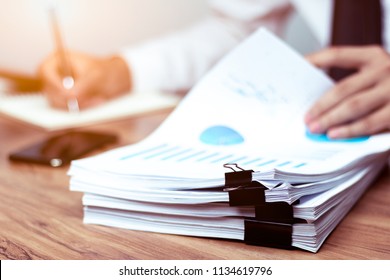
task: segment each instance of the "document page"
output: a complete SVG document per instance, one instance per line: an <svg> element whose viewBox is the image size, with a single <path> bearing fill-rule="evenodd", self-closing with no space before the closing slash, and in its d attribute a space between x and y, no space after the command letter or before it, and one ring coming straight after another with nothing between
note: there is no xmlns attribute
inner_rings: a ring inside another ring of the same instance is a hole
<svg viewBox="0 0 390 280"><path fill-rule="evenodd" d="M109 152L96 157L74 162L70 174L78 167L85 169L101 170L140 178L144 177L176 181L178 186L183 183L176 179L191 180L199 187L201 180L214 178L216 184L220 184L224 173L228 171L222 166L226 163L237 163L241 168L259 171L259 179L273 179L269 174L280 172L287 174L317 174L333 172L367 155L388 150L390 141L389 134L341 140L330 140L325 135L311 135L303 123L304 115L309 108L322 94L333 86L332 81L322 72L310 64L302 57L265 29L260 29L223 59L196 85L164 123L147 139L140 143Z"/></svg>

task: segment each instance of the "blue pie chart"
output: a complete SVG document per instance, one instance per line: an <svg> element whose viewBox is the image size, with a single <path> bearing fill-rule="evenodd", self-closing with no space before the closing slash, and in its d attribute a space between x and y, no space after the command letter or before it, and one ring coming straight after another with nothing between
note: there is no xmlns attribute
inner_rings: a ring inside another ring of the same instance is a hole
<svg viewBox="0 0 390 280"><path fill-rule="evenodd" d="M201 133L200 137L200 141L206 144L213 145L223 146L240 144L244 142L244 138L238 132L231 128L225 126L219 125L215 126L213 126L206 129Z"/></svg>

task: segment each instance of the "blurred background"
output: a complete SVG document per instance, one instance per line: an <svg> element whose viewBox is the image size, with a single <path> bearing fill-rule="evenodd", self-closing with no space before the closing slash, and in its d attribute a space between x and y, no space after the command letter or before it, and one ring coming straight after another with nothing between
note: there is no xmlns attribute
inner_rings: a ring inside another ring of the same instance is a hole
<svg viewBox="0 0 390 280"><path fill-rule="evenodd" d="M54 50L53 36L49 19L48 10L50 6L55 5L67 48L99 55L112 54L124 46L132 44L185 27L207 15L208 11L207 0L71 0L0 0L0 69L30 75L35 73L41 60ZM297 37L298 34L310 34L310 32L294 32L294 30L304 28L308 31L303 22L297 16L292 16L285 36L292 46L305 53L315 48L310 37L306 38Z"/></svg>
<svg viewBox="0 0 390 280"><path fill-rule="evenodd" d="M43 0L0 0L0 69L5 69L14 72L29 74L34 74L38 65L43 58L53 51L54 47L53 37L48 14L48 10L51 5L56 5L58 17L63 32L66 46L69 48L100 55L113 53L122 47L131 44L187 26L207 14L207 0L190 1L174 0L60 0L55 1Z"/></svg>

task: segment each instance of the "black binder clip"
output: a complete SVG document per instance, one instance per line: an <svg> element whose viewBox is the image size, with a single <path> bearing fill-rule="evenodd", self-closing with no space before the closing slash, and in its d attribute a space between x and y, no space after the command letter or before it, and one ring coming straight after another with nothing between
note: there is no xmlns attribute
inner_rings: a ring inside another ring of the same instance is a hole
<svg viewBox="0 0 390 280"><path fill-rule="evenodd" d="M263 221L277 222L282 223L291 224L295 221L294 220L293 206L289 204L286 202L271 202L260 205L255 206L255 216L256 220Z"/></svg>
<svg viewBox="0 0 390 280"><path fill-rule="evenodd" d="M230 169L234 172L226 172L225 175L225 186L229 188L233 188L242 186L250 184L252 181L252 176L253 170L245 170L240 167L235 163L227 163L222 166Z"/></svg>
<svg viewBox="0 0 390 280"><path fill-rule="evenodd" d="M287 224L299 223L306 222L306 220L297 218L294 217L294 208L293 206L298 204L301 202L298 200L291 205L286 202L268 202L261 205L255 205L255 219L259 221L269 222L273 222Z"/></svg>
<svg viewBox="0 0 390 280"><path fill-rule="evenodd" d="M252 181L252 176L253 170L245 170L240 167L235 163L229 163L222 165L226 168L233 170L233 172L229 172L225 173L225 184L226 188L223 190L228 191L229 195L229 206L253 206L265 203L265 196L264 191L266 188L260 183L256 181Z"/></svg>
<svg viewBox="0 0 390 280"><path fill-rule="evenodd" d="M260 221L251 219L246 219L244 223L245 232L244 235L244 240L246 244L253 245L269 247L285 249L295 249L292 245L292 231L293 225L291 224L277 223Z"/></svg>

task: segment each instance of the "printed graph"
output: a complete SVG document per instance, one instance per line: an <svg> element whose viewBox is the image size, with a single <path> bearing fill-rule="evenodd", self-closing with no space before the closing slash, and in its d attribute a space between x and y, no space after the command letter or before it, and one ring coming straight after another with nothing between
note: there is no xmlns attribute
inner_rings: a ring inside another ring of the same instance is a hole
<svg viewBox="0 0 390 280"><path fill-rule="evenodd" d="M358 137L345 139L333 139L329 138L326 134L314 134L307 130L306 131L306 137L311 140L316 142L333 143L359 143L365 141L369 140L369 136Z"/></svg>

